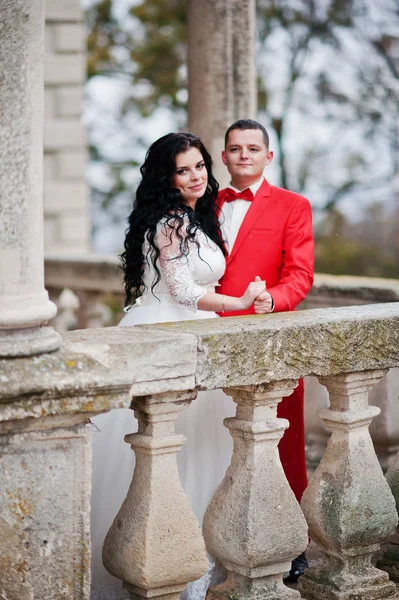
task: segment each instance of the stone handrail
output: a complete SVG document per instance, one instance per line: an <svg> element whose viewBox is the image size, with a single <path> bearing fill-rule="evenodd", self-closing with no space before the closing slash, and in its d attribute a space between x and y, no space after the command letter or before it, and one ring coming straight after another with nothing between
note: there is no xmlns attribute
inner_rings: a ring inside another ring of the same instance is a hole
<svg viewBox="0 0 399 600"><path fill-rule="evenodd" d="M112 255L90 254L79 256L60 256L46 255L45 260L45 276L46 284L49 288L56 289L60 289L69 288L75 291L85 291L96 292L104 294L109 293L122 294L122 274L118 266L118 258Z"/></svg>
<svg viewBox="0 0 399 600"><path fill-rule="evenodd" d="M388 302L395 302L399 301L399 280L383 278L322 274L318 273L315 277L314 285L305 300L301 303L300 308L321 308L335 306L361 305Z"/></svg>
<svg viewBox="0 0 399 600"><path fill-rule="evenodd" d="M207 571L205 545L227 567L228 581L208 592L216 598L251 598L259 594L269 600L300 598L299 593L282 585L282 574L307 544L307 530L322 552L322 560L302 578L302 597L310 599L391 598L396 592L386 573L372 566L371 557L397 525L396 503L379 465L367 429L378 409L368 405L367 393L388 369L399 366L399 303L340 308L308 310L292 313L123 328L90 329L65 333L60 351L35 357L0 360L0 424L2 485L0 491L0 588L5 598L76 598L81 600L89 598L89 534L90 456L89 433L84 424L91 415L118 407L131 407L139 421L139 433L126 437L136 453L135 475L126 500L104 543L104 559L107 569L123 581L132 598L156 596L176 599L187 583ZM226 421L235 444L232 462L225 480L216 492L205 517L203 537L180 486L174 457L184 440L174 433L174 419L196 396L196 390L223 387L237 403L237 416ZM299 377L315 375L330 392L330 407L320 414L332 433L326 452L304 496L301 510L287 483L278 458L277 445L288 423L275 417L277 404L292 391ZM391 488L397 493L397 468L390 477ZM166 494L171 512L162 511ZM161 482L154 473L163 473Z"/></svg>

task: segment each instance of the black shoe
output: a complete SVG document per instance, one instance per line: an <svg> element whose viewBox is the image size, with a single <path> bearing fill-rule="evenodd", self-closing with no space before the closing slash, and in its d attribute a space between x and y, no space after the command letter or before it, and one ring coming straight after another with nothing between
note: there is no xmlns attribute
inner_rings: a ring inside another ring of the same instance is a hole
<svg viewBox="0 0 399 600"><path fill-rule="evenodd" d="M286 574L283 578L284 583L289 584L294 584L298 582L299 577L304 574L305 570L308 566L308 564L305 553L303 553L293 560L291 565L291 569L288 574Z"/></svg>

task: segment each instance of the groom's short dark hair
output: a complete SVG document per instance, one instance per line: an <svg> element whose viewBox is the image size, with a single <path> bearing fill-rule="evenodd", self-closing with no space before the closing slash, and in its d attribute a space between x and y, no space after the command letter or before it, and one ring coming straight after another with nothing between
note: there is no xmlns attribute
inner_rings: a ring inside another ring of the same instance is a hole
<svg viewBox="0 0 399 600"><path fill-rule="evenodd" d="M240 119L233 123L227 130L225 136L225 147L226 149L229 133L234 130L247 130L249 129L262 131L265 144L268 149L269 147L269 136L266 130L263 125L256 121L251 119Z"/></svg>

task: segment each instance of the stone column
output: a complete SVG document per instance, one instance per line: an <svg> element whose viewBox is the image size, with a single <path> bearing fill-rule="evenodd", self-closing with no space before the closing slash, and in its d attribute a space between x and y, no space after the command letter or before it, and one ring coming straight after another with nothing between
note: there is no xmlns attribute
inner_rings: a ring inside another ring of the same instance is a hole
<svg viewBox="0 0 399 600"><path fill-rule="evenodd" d="M204 535L208 551L218 558L229 572L226 582L210 589L207 598L220 600L232 598L251 600L257 598L266 598L270 600L286 600L300 597L300 593L283 585L282 575L290 569L292 560L306 549L308 543L306 522L286 479L280 462L277 445L288 425L287 420L276 418L276 408L282 397L290 395L296 385L297 381L283 381L259 386L249 386L225 390L238 404L236 417L225 419L225 425L229 428L234 441L234 449L231 463L207 510L204 521Z"/></svg>
<svg viewBox="0 0 399 600"><path fill-rule="evenodd" d="M301 580L301 589L308 600L362 600L389 598L395 596L396 589L386 573L375 568L371 561L373 554L379 549L381 541L394 531L398 521L394 500L377 459L368 429L370 422L379 412L379 408L368 405L368 391L384 376L385 371L369 371L320 378L320 382L327 387L330 395L330 408L321 410L319 414L332 432L326 451L302 499L302 507L308 522L310 536L318 545L323 554L323 560L318 566L307 570Z"/></svg>
<svg viewBox="0 0 399 600"><path fill-rule="evenodd" d="M60 338L52 329L43 326L56 314L56 307L49 299L44 286L43 248L42 172L43 150L43 64L44 18L43 0L15 0L2 3L0 17L0 56L1 74L0 99L1 111L0 134L1 141L0 148L0 356L16 356L33 354L55 350L60 346Z"/></svg>
<svg viewBox="0 0 399 600"><path fill-rule="evenodd" d="M160 599L177 600L188 582L196 580L207 572L208 566L204 543L199 525L187 501L181 485L177 469L176 455L185 440L184 436L175 433L175 421L177 416L196 396L196 392L171 393L134 399L133 405L139 424L138 434L129 434L125 439L136 453L136 464L132 482L128 494L105 539L103 550L103 564L111 574L122 580L132 599L156 597Z"/></svg>
<svg viewBox="0 0 399 600"><path fill-rule="evenodd" d="M188 113L188 129L201 137L215 162L215 176L222 186L228 182L228 174L220 159L220 155L224 145L224 135L227 128L231 123L240 118L256 118L255 28L255 0L188 0L188 86L189 90Z"/></svg>
<svg viewBox="0 0 399 600"><path fill-rule="evenodd" d="M53 417L26 420L30 427L24 425L22 421L8 421L0 423L0 597L12 600L54 599L61 600L88 600L90 592L90 513L91 445L87 427L75 424L87 418L87 414L61 417L62 427L58 428ZM20 433L6 433L10 430Z"/></svg>

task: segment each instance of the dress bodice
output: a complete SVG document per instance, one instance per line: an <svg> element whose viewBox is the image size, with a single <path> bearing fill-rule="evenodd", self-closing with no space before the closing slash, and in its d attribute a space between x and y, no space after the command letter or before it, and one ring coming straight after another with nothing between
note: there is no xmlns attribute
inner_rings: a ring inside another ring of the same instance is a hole
<svg viewBox="0 0 399 600"><path fill-rule="evenodd" d="M159 271L159 281L152 287L157 278L157 273L152 261L153 250L148 241L144 241L143 252L145 259L144 276L145 290L134 306L128 312L129 319L123 319L121 325L130 325L135 323L138 308L161 306L162 310L169 308L179 309L179 313L168 313L164 319L169 320L180 320L190 318L210 318L216 314L198 310L198 303L208 290L214 291L225 270L225 258L220 248L202 231L198 228L192 241L185 236L189 218L185 218L180 234L163 219L158 225L155 237L155 242L160 251L156 264ZM161 318L158 312L156 319Z"/></svg>

